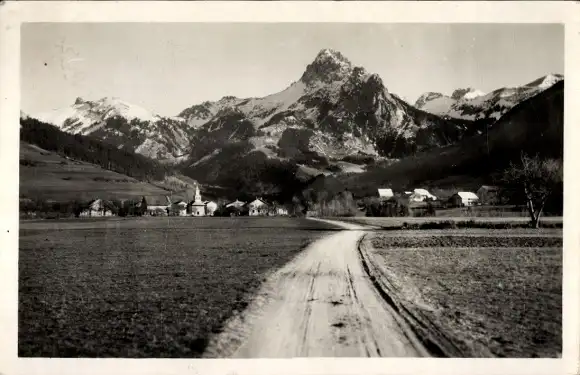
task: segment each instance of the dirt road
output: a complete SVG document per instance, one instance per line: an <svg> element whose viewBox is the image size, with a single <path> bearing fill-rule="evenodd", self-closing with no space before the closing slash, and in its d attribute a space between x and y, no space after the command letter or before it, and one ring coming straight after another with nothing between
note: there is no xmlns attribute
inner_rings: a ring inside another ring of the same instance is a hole
<svg viewBox="0 0 580 375"><path fill-rule="evenodd" d="M245 311L230 321L223 332L211 340L206 355L210 357L264 358L313 357L410 357L429 356L427 352L401 319L380 296L364 271L357 252L357 244L365 233L359 225L332 222L346 229L327 236L313 243L295 259L266 280L261 290Z"/></svg>

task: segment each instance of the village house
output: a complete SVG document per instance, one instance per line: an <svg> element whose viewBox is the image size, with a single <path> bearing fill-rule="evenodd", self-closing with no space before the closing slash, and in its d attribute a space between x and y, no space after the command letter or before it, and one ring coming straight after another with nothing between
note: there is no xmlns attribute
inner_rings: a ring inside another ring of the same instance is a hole
<svg viewBox="0 0 580 375"><path fill-rule="evenodd" d="M382 200L387 200L395 196L393 192L392 189L388 188L379 188L378 190L379 198Z"/></svg>
<svg viewBox="0 0 580 375"><path fill-rule="evenodd" d="M437 198L425 189L414 189L413 193L409 196L409 201L412 202L424 202L430 200L436 200Z"/></svg>
<svg viewBox="0 0 580 375"><path fill-rule="evenodd" d="M473 206L479 203L479 198L475 193L471 192L458 192L449 197L449 201L452 206L459 207L466 207Z"/></svg>
<svg viewBox="0 0 580 375"><path fill-rule="evenodd" d="M236 199L235 201L230 203L226 205L226 208L231 208L233 207L238 208L242 208L246 203L242 201L240 201Z"/></svg>
<svg viewBox="0 0 580 375"><path fill-rule="evenodd" d="M242 215L245 210L246 206L246 203L237 199L233 202L229 203L225 205L225 207L230 216L237 216Z"/></svg>
<svg viewBox="0 0 580 375"><path fill-rule="evenodd" d="M268 215L269 209L268 204L261 199L260 198L256 198L255 200L247 204L248 208L248 215L251 216L264 216Z"/></svg>
<svg viewBox="0 0 580 375"><path fill-rule="evenodd" d="M79 217L104 217L113 216L113 213L110 207L101 199L95 199L90 201L87 208L84 209L80 212Z"/></svg>
<svg viewBox="0 0 580 375"><path fill-rule="evenodd" d="M187 202L184 201L180 199L171 204L170 209L170 215L175 216L186 216L187 214L187 206L188 206Z"/></svg>
<svg viewBox="0 0 580 375"><path fill-rule="evenodd" d="M167 196L144 196L146 204L146 210L145 214L153 216L164 216L168 215L171 207L171 199ZM137 203L137 207L141 207L141 202Z"/></svg>

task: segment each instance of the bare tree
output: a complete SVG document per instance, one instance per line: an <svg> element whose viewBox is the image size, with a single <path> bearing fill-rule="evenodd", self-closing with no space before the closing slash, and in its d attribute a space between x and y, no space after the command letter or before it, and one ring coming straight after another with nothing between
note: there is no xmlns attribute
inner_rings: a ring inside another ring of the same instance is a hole
<svg viewBox="0 0 580 375"><path fill-rule="evenodd" d="M532 157L522 154L520 162L516 163L511 163L509 168L506 169L503 174L503 181L508 185L520 191L526 202L527 207L531 220L532 227L538 228L541 215L548 197L555 191L563 187L563 165L561 160L553 159L541 159L537 156Z"/></svg>

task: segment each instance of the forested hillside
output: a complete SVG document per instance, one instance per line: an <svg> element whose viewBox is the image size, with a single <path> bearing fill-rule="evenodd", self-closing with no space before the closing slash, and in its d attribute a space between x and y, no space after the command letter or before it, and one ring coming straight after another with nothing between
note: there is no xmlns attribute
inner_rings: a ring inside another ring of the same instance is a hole
<svg viewBox="0 0 580 375"><path fill-rule="evenodd" d="M169 168L156 161L135 153L117 148L113 145L91 137L63 132L56 127L31 118L21 118L20 122L21 126L20 131L21 141L36 145L46 150L56 152L67 157L98 165L106 169L145 181L161 181L171 172Z"/></svg>

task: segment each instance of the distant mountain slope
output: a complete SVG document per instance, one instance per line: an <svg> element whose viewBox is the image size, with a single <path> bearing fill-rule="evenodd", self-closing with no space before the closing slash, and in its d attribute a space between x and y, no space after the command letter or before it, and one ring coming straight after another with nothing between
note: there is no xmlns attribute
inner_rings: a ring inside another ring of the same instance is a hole
<svg viewBox="0 0 580 375"><path fill-rule="evenodd" d="M419 97L415 104L416 107L428 112L448 118L457 118L473 120L491 119L496 120L516 105L541 92L549 88L564 79L562 75L552 74L540 78L522 86L510 88L501 88L486 94L480 91L469 88L456 90L450 97L439 93L428 92Z"/></svg>
<svg viewBox="0 0 580 375"><path fill-rule="evenodd" d="M178 160L188 153L190 143L191 129L182 118L170 118L157 115L139 106L125 102L117 98L105 98L95 101L88 101L78 97L73 105L45 113L36 114L30 116L44 122L54 125L66 132L73 134L92 135L126 150L132 151L154 159L170 161Z"/></svg>
<svg viewBox="0 0 580 375"><path fill-rule="evenodd" d="M494 173L508 165L510 161L519 158L521 152L548 157L563 158L564 81L560 81L541 93L515 106L490 128L489 133L470 137L454 145L425 152L413 157L405 158L385 168L376 168L365 173L344 177L347 187L359 195L373 194L377 187L392 187L398 189L417 186L445 187L452 186L461 186L465 188L475 188L479 184L490 181Z"/></svg>

